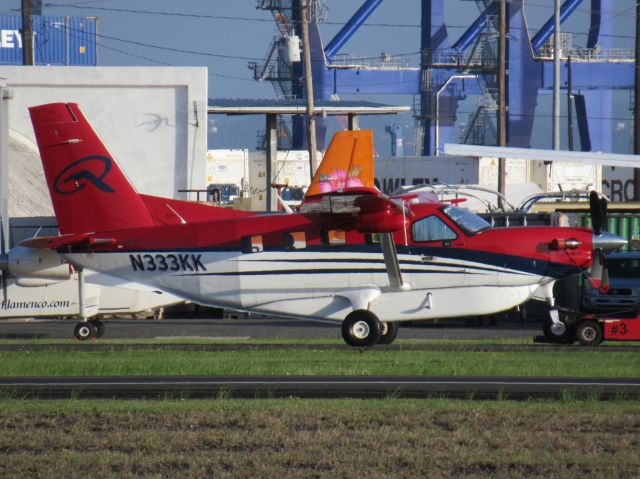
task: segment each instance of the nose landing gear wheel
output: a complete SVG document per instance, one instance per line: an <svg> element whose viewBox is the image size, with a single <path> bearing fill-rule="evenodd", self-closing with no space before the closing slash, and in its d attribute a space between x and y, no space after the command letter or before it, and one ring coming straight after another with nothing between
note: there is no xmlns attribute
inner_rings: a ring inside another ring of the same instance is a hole
<svg viewBox="0 0 640 479"><path fill-rule="evenodd" d="M575 325L576 319L575 315L560 311L559 318L565 328L553 328L553 322L549 316L544 320L542 329L545 337L555 342L562 344L570 344L575 341L576 327Z"/></svg>
<svg viewBox="0 0 640 479"><path fill-rule="evenodd" d="M350 313L344 320L342 326L342 332L343 338L348 345L359 347L371 346L375 344L380 340L382 327L380 322L376 316L368 311L360 310Z"/></svg>
<svg viewBox="0 0 640 479"><path fill-rule="evenodd" d="M86 321L88 322L79 322L76 326L74 330L74 337L79 340L87 340L96 338L97 330L96 326L92 322Z"/></svg>

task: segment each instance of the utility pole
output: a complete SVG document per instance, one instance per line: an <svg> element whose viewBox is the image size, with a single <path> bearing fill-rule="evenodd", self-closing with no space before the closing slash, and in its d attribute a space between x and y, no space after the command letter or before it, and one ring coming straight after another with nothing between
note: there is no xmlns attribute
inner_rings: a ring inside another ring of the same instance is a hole
<svg viewBox="0 0 640 479"><path fill-rule="evenodd" d="M567 58L567 115L568 137L568 151L574 151L573 126L573 105L572 82L572 69L571 58L570 54Z"/></svg>
<svg viewBox="0 0 640 479"><path fill-rule="evenodd" d="M500 0L499 11L498 69L498 116L497 120L498 128L498 146L503 147L507 146L507 138L506 129L507 127L506 118L506 43L507 29L506 0ZM504 196L506 192L506 159L501 157L498 161L498 192Z"/></svg>
<svg viewBox="0 0 640 479"><path fill-rule="evenodd" d="M636 3L636 23L635 52L634 93L634 155L640 155L640 3ZM634 168L634 201L640 201L640 167Z"/></svg>
<svg viewBox="0 0 640 479"><path fill-rule="evenodd" d="M309 153L310 175L312 181L315 172L318 167L316 157L316 133L312 75L310 48L308 27L309 15L308 0L300 0L301 12L302 40L303 45L305 82L306 94L307 124L308 145Z"/></svg>
<svg viewBox="0 0 640 479"><path fill-rule="evenodd" d="M33 50L33 34L31 24L31 0L22 0L22 39L23 61L23 65L34 65Z"/></svg>
<svg viewBox="0 0 640 479"><path fill-rule="evenodd" d="M553 99L553 150L560 150L560 64L560 0L554 0L554 5L555 11L554 16L555 22L554 45L554 76Z"/></svg>

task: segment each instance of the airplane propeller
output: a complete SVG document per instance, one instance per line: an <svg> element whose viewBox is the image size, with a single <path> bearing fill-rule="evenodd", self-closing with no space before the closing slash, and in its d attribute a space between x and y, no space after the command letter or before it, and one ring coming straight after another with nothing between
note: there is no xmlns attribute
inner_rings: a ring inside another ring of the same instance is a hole
<svg viewBox="0 0 640 479"><path fill-rule="evenodd" d="M608 225L608 203L606 198L595 191L591 191L589 200L590 204L590 212L593 234L593 238L592 242L593 246L592 279L598 281L599 287L606 288L609 284L609 278L608 271L605 265L605 252L617 249L627 244L627 241L620 237L612 234L607 231Z"/></svg>

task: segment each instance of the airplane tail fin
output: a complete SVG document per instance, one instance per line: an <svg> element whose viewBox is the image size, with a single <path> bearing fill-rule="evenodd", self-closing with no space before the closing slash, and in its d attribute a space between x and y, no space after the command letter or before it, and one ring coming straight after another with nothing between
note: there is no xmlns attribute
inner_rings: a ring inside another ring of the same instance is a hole
<svg viewBox="0 0 640 479"><path fill-rule="evenodd" d="M310 197L335 192L341 192L355 188L362 188L375 189L374 177L373 134L371 130L355 130L351 131L340 131L335 134L314 177L305 197Z"/></svg>
<svg viewBox="0 0 640 479"><path fill-rule="evenodd" d="M53 103L29 108L31 118L53 205L61 234L74 234L148 226L154 223L145 204L75 103Z"/></svg>

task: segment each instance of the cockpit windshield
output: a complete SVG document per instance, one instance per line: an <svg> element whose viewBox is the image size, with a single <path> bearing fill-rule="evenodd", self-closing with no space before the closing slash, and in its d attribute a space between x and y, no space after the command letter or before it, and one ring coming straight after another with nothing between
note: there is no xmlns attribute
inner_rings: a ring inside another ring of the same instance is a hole
<svg viewBox="0 0 640 479"><path fill-rule="evenodd" d="M466 233L470 235L474 235L490 227L489 223L477 215L466 209L451 205L449 205L442 210L446 216L447 216Z"/></svg>

